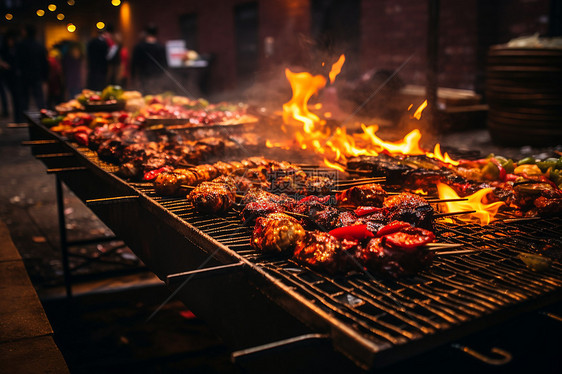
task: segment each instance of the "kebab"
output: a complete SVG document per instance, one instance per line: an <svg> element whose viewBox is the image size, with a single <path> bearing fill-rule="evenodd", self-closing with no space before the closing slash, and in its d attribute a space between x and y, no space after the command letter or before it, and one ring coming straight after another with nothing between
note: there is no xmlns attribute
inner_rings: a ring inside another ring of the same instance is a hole
<svg viewBox="0 0 562 374"><path fill-rule="evenodd" d="M329 232L317 231L308 231L303 234L303 229L296 219L281 213L274 213L264 217L258 218L252 235L251 243L253 248L264 253L291 254L294 260L313 269L331 274L343 273L352 270L365 270L375 272L379 275L397 277L404 275L411 275L430 264L434 254L424 246L436 240L434 234L430 231L412 226L407 222L394 221L374 231L365 230L366 225L334 229Z"/></svg>
<svg viewBox="0 0 562 374"><path fill-rule="evenodd" d="M221 178L208 182L203 182L194 188L189 194L187 198L192 204L195 210L201 213L222 213L227 211L235 204L236 184L234 180L228 177Z"/></svg>

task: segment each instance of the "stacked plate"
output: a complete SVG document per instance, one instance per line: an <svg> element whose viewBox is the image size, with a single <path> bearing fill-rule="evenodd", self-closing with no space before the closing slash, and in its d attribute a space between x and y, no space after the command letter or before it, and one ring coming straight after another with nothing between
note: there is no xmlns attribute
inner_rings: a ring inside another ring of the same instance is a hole
<svg viewBox="0 0 562 374"><path fill-rule="evenodd" d="M503 46L495 46L490 48L488 56L486 88L486 94L489 105L488 126L492 137L495 142L506 145L535 145L540 146L562 144L562 49L547 49L535 48L521 49L507 48Z"/></svg>

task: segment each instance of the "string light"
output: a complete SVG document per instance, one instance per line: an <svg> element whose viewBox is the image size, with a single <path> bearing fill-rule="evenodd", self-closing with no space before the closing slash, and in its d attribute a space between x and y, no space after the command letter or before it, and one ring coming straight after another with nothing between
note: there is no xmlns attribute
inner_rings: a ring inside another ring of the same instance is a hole
<svg viewBox="0 0 562 374"><path fill-rule="evenodd" d="M122 3L121 2L120 0L112 0L111 3L112 5L117 7L118 6Z"/></svg>
<svg viewBox="0 0 562 374"><path fill-rule="evenodd" d="M54 4L49 4L47 8L48 8L49 11L54 12L57 8L58 7Z"/></svg>
<svg viewBox="0 0 562 374"><path fill-rule="evenodd" d="M6 20L10 21L11 20L13 19L13 15L11 13L7 13L5 16Z"/></svg>
<svg viewBox="0 0 562 374"><path fill-rule="evenodd" d="M57 15L57 19L62 21L63 19L64 21L65 15L61 13L60 13L58 14Z"/></svg>
<svg viewBox="0 0 562 374"><path fill-rule="evenodd" d="M39 8L36 12L37 16L41 17L44 16L45 12L44 10L40 9Z"/></svg>
<svg viewBox="0 0 562 374"><path fill-rule="evenodd" d="M67 30L72 33L76 31L76 26L74 24L70 23L67 26Z"/></svg>
<svg viewBox="0 0 562 374"><path fill-rule="evenodd" d="M68 0L67 3L70 7L71 6L75 5L75 1L73 0Z"/></svg>
<svg viewBox="0 0 562 374"><path fill-rule="evenodd" d="M105 23L101 21L100 21L96 23L96 27L101 30L105 28Z"/></svg>

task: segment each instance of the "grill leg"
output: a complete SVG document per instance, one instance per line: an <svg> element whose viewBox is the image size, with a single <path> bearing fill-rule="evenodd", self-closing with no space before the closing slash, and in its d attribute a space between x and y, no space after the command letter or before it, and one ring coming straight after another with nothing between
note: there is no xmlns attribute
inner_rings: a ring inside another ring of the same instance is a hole
<svg viewBox="0 0 562 374"><path fill-rule="evenodd" d="M56 175L56 191L57 207L59 230L60 245L62 258L63 273L66 292L67 299L72 297L72 292L71 275L69 263L68 248L67 235L64 208L64 201L62 183L60 179L59 175Z"/></svg>

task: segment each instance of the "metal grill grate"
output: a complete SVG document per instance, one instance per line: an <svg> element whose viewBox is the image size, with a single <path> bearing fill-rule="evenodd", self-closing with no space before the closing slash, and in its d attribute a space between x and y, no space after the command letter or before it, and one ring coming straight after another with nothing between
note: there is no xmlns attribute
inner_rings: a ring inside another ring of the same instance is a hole
<svg viewBox="0 0 562 374"><path fill-rule="evenodd" d="M274 278L338 322L344 324L375 344L378 352L416 341L425 341L432 336L479 321L485 317L553 295L559 298L562 290L562 266L559 259L562 252L562 218L510 222L499 221L485 227L457 222L436 222L436 233L440 242L460 243L473 252L446 256L438 256L431 267L413 277L396 280L381 279L375 275L356 272L336 277L327 277L300 266L289 260L271 259L256 252L249 246L251 229L243 225L236 212L230 212L222 216L204 215L194 212L186 198L165 198L156 196L150 184L130 183L132 187L169 212L207 234ZM548 270L536 272L527 268L516 256L526 252L543 252L555 259ZM87 158L91 163L108 173L116 172L116 167L99 160L95 153L83 147L75 147L76 151Z"/></svg>
<svg viewBox="0 0 562 374"><path fill-rule="evenodd" d="M483 227L477 225L437 222L436 231L440 242L461 243L476 252L456 255L437 256L431 268L414 277L398 280L381 279L374 275L357 272L338 277L327 277L297 265L290 260L273 260L254 251L249 244L251 230L243 225L235 212L231 212L221 217L195 213L185 198L163 198L155 195L151 187L136 185L140 190L168 210L234 250L241 256L260 267L333 316L368 336L382 348L405 343L494 312L518 303L528 301L562 287L562 266L555 260L550 269L540 272L531 271L516 256L520 253L550 247L562 250L562 219L556 218L509 223L499 222Z"/></svg>

